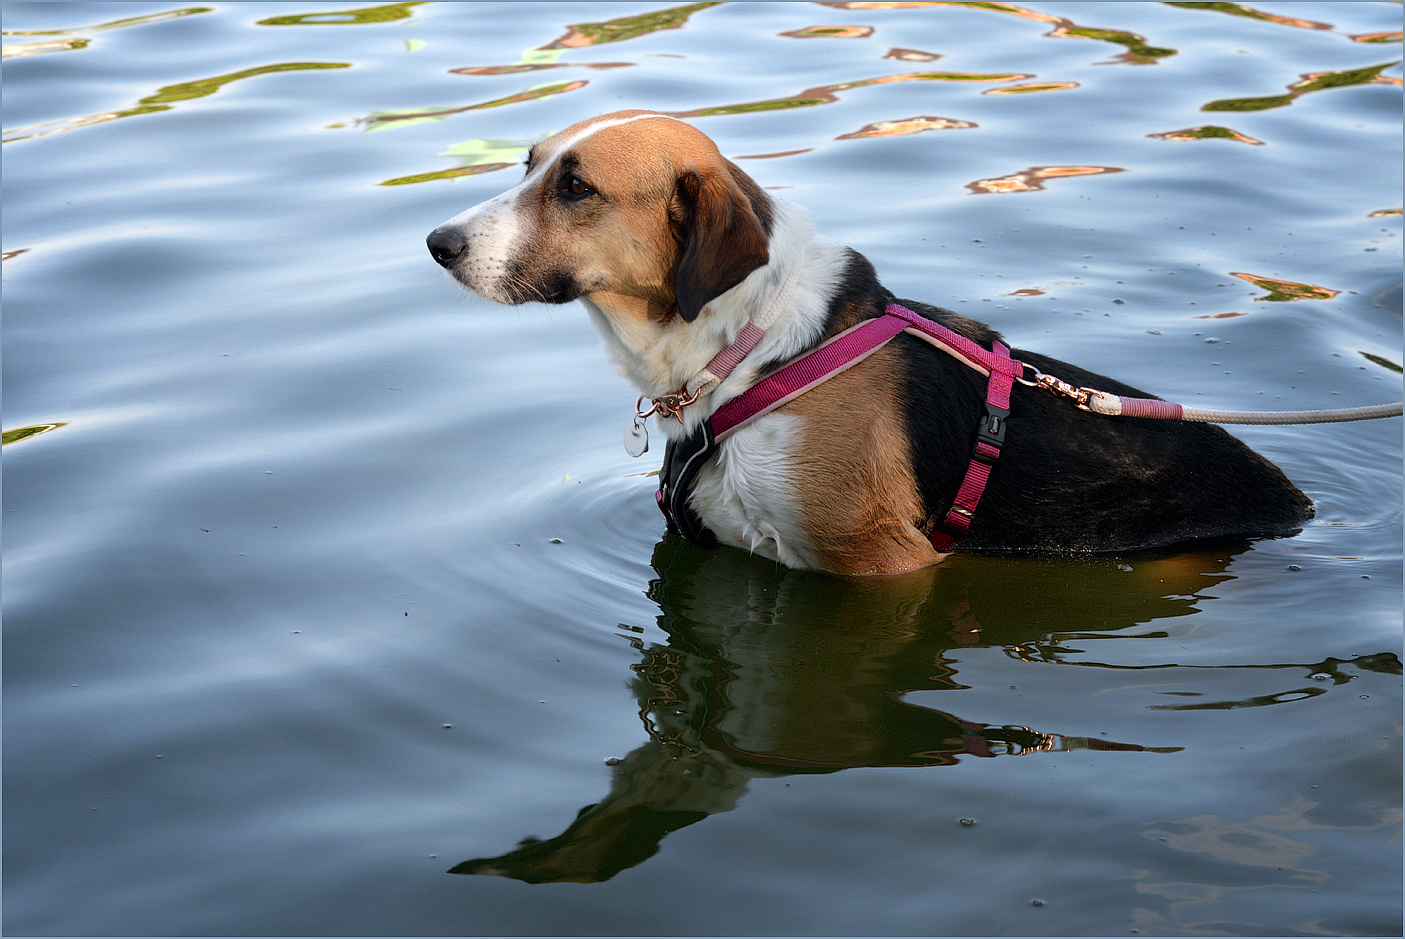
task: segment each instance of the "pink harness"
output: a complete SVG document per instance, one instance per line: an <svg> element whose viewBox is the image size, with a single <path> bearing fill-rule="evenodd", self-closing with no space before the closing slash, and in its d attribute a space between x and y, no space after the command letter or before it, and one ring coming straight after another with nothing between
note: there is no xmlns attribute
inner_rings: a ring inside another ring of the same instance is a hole
<svg viewBox="0 0 1405 939"><path fill-rule="evenodd" d="M657 500L672 526L694 540L698 522L680 518L686 508L686 487L716 442L871 355L903 331L929 342L978 372L989 376L984 412L974 450L953 505L928 537L936 551L948 551L956 539L969 529L977 506L1002 447L1013 382L1024 374L1025 365L1011 358L1007 347L996 341L990 351L947 328L897 304L887 304L884 316L865 321L830 339L721 406L705 423L704 444L685 461L687 479L669 479L671 460L666 459Z"/></svg>
<svg viewBox="0 0 1405 939"><path fill-rule="evenodd" d="M928 537L935 550L945 552L970 528L976 508L1003 445L1012 386L1015 380L1072 400L1080 410L1106 415L1198 422L1251 424L1320 423L1401 416L1402 404L1298 412L1216 411L1187 407L1160 399L1119 396L1090 387L1077 387L1032 368L1032 378L1024 378L1026 366L1010 357L1008 348L997 341L990 350L896 303L886 305L884 315L864 322L830 339L721 406L687 438L668 442L656 499L671 528L690 540L709 545L716 539L686 502L689 486L718 443L739 428L863 360L902 331L925 340L988 378L985 407L974 450L952 506ZM653 399L653 409L644 411L636 404L636 431L651 413L683 420L681 409L717 386L766 333L761 324L749 322L735 342L717 355L699 377L678 392ZM791 282L763 318L768 324L782 306ZM643 447L630 452L636 456L648 448L645 435Z"/></svg>

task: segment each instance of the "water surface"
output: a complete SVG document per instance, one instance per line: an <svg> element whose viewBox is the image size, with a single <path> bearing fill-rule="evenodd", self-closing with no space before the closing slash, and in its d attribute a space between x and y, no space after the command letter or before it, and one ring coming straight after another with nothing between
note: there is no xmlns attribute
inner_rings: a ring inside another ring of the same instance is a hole
<svg viewBox="0 0 1405 939"><path fill-rule="evenodd" d="M1385 3L1030 3L631 4L7 3L4 7L4 930L12 935L943 934L1400 934L1401 423L1235 429L1315 499L1319 516L1294 538L1089 560L956 557L936 570L873 582L846 580L665 539L652 496L658 453L631 461L619 445L635 395L608 367L578 306L504 308L459 294L429 259L422 238L443 220L513 184L526 145L592 114L638 106L688 116L766 188L813 211L817 227L869 255L892 290L992 322L1011 340L1199 407L1296 409L1380 403L1401 398L1400 5Z"/></svg>

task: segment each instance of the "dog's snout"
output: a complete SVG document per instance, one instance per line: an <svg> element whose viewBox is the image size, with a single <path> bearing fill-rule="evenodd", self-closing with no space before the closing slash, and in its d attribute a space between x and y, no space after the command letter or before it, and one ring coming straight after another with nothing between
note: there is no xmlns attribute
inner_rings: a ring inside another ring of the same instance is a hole
<svg viewBox="0 0 1405 939"><path fill-rule="evenodd" d="M430 233L426 240L427 247L435 261L442 266L448 267L461 257L467 247L467 239L461 230L447 226L436 229Z"/></svg>

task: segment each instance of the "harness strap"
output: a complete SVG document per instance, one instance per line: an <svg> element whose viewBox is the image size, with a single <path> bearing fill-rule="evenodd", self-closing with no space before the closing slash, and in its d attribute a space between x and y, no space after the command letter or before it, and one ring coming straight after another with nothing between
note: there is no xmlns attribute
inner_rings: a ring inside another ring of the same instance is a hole
<svg viewBox="0 0 1405 939"><path fill-rule="evenodd" d="M692 481L717 445L730 434L873 354L901 332L907 332L949 353L969 367L989 376L985 406L972 457L951 508L928 536L935 550L946 551L969 528L976 508L1003 445L1010 393L1014 380L1023 375L1024 365L1010 358L1008 348L997 341L990 350L898 304L888 304L883 316L865 321L833 337L724 404L689 437L667 445L656 499L672 530L698 543L716 544L715 535L708 531L686 500Z"/></svg>
<svg viewBox="0 0 1405 939"><path fill-rule="evenodd" d="M715 534L707 528L688 502L688 496L694 479L716 448L716 443L707 421L702 421L690 436L676 440L671 438L666 445L664 459L659 475L660 485L655 498L667 522L668 529L681 535L688 540L706 547L714 547L717 542Z"/></svg>
<svg viewBox="0 0 1405 939"><path fill-rule="evenodd" d="M1033 382L1024 378L1026 366L1010 357L1008 347L995 341L990 351L971 340L894 302L886 306L883 316L863 322L831 338L721 406L686 439L667 446L657 499L671 529L698 543L715 544L717 540L687 503L691 483L720 441L738 429L866 358L901 332L921 338L988 378L984 410L972 456L951 508L928 536L935 550L946 552L970 527L978 503L1003 446L1012 385L1017 380L1074 400L1084 410L1105 415L1218 423L1268 424L1349 421L1401 416L1402 404L1303 412L1225 412L1192 408L1154 398L1121 397L1091 388L1078 388L1035 370ZM779 298L755 321L747 324L733 343L718 354L696 379L697 391L681 404L660 409L660 399L655 399L655 410L681 417L678 409L712 388L755 347L784 304ZM781 290L782 298L794 287L794 271Z"/></svg>
<svg viewBox="0 0 1405 939"><path fill-rule="evenodd" d="M958 537L966 533L973 520L975 510L987 483L995 460L999 458L1003 445L1014 376L1001 367L991 370L987 386L985 408L972 457L953 504L945 517L929 535L929 540L937 551L948 551ZM1012 364L1007 347L998 342L993 342L993 352Z"/></svg>
<svg viewBox="0 0 1405 939"><path fill-rule="evenodd" d="M865 321L831 338L809 353L800 357L721 406L708 420L716 439L720 441L734 431L782 405L859 362L879 349L905 328L907 324L898 318L885 316Z"/></svg>

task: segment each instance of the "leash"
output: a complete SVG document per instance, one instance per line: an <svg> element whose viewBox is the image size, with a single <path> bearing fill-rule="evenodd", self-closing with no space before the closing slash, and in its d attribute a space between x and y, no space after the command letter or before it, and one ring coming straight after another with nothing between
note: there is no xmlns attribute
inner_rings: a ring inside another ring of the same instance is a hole
<svg viewBox="0 0 1405 939"><path fill-rule="evenodd" d="M1043 388L1058 396L1069 398L1082 410L1105 415L1226 424L1269 425L1345 422L1402 416L1402 402L1349 408L1296 411L1222 411L1188 407L1164 400L1118 396L1089 387L1075 387L1052 376L1036 371L1034 380L1018 379L1023 384Z"/></svg>

